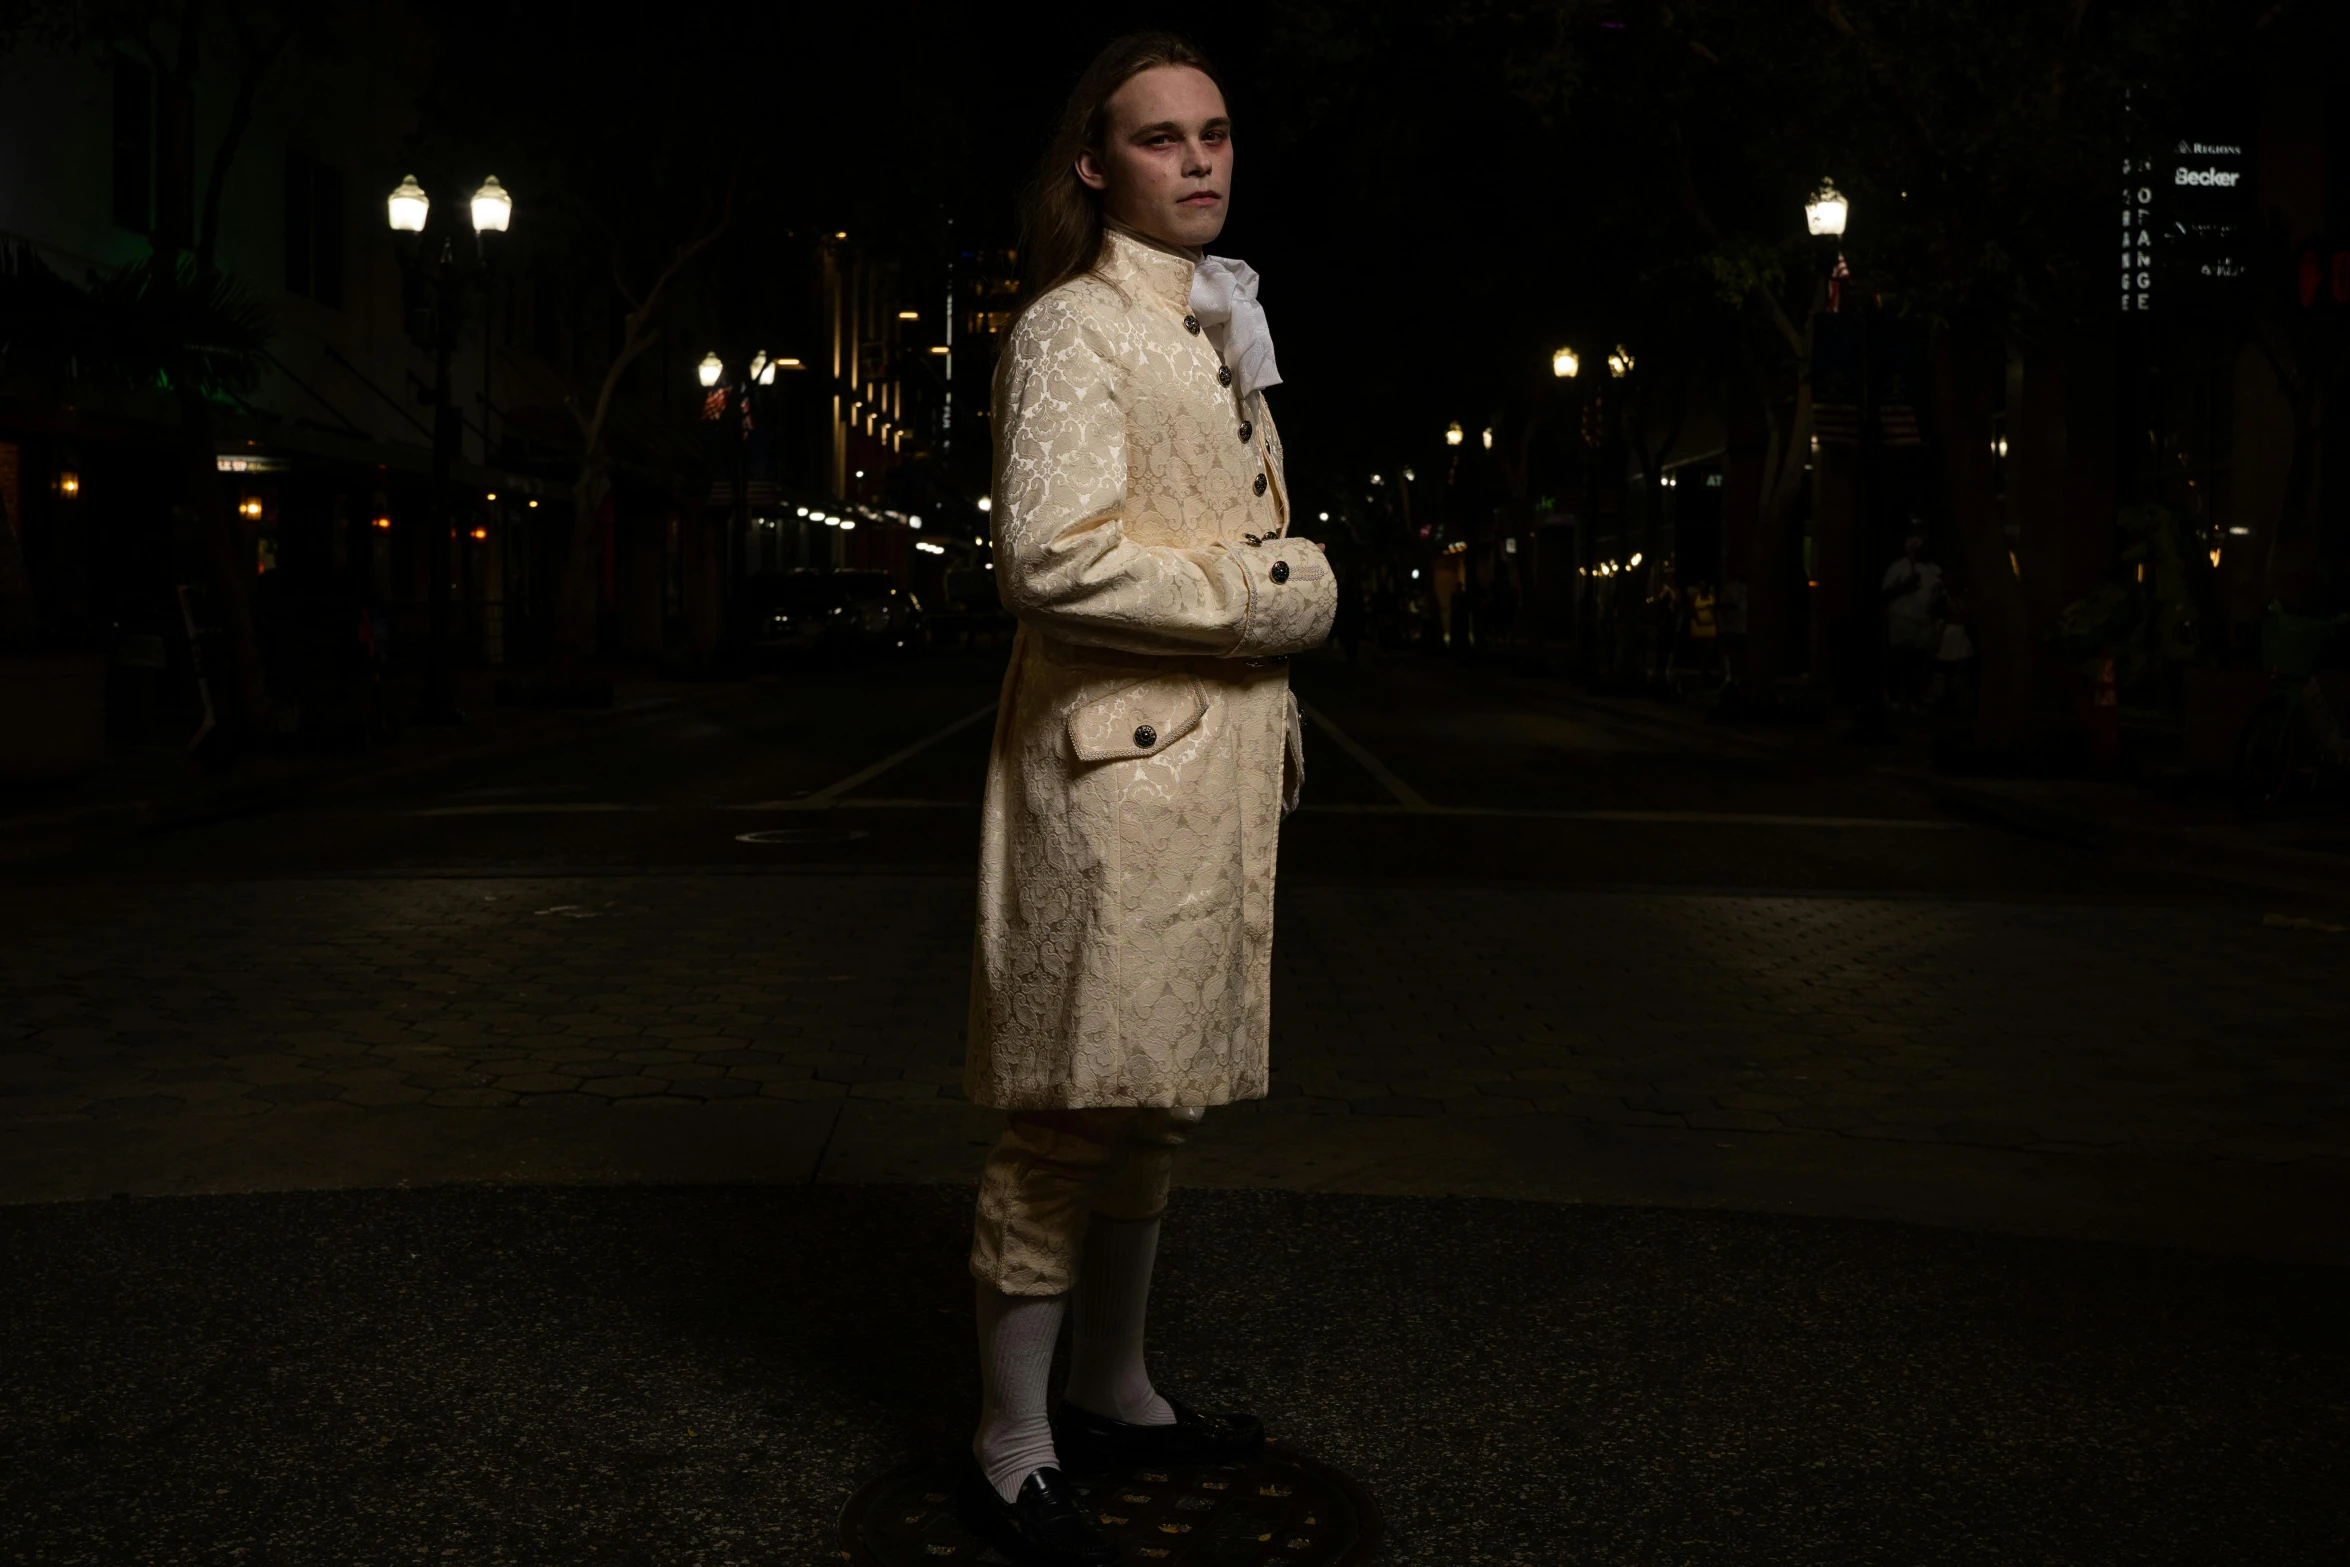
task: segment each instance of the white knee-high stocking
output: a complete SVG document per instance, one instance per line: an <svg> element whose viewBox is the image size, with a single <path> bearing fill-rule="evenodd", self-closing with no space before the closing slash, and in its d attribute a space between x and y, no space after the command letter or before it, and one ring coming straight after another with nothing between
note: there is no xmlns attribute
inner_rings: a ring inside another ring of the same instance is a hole
<svg viewBox="0 0 2350 1567"><path fill-rule="evenodd" d="M1014 1500L1028 1475L1040 1468L1059 1466L1048 1422L1049 1371L1068 1300L1067 1294L1039 1297L1009 1295L984 1282L976 1282L978 1334L983 1397L982 1417L971 1448L982 1471L1006 1501Z"/></svg>
<svg viewBox="0 0 2350 1567"><path fill-rule="evenodd" d="M1064 1397L1081 1408L1131 1424L1162 1425L1175 1423L1173 1409L1152 1387L1144 1362L1143 1348L1146 1305L1161 1224L1159 1216L1137 1221L1109 1219L1097 1214L1090 1221L1076 1286L1071 1364Z"/></svg>

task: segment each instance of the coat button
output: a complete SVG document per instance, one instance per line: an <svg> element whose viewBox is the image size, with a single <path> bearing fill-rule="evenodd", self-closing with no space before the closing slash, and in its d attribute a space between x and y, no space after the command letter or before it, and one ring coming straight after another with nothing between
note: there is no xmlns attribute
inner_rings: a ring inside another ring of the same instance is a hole
<svg viewBox="0 0 2350 1567"><path fill-rule="evenodd" d="M1253 438L1253 422L1243 421L1238 428L1238 436L1245 443Z"/></svg>
<svg viewBox="0 0 2350 1567"><path fill-rule="evenodd" d="M1268 482L1266 475L1261 472L1253 480L1253 489L1255 494L1261 497L1267 492Z"/></svg>
<svg viewBox="0 0 2350 1567"><path fill-rule="evenodd" d="M1219 367L1218 380L1220 386L1230 386L1232 379L1232 372L1228 365Z"/></svg>
<svg viewBox="0 0 2350 1567"><path fill-rule="evenodd" d="M1186 315L1183 323L1187 332L1196 335L1201 331L1201 326L1197 317L1193 315Z"/></svg>
<svg viewBox="0 0 2350 1567"><path fill-rule="evenodd" d="M1147 723L1138 726L1134 732L1134 742L1138 748L1148 749L1154 746L1158 738L1154 727Z"/></svg>
<svg viewBox="0 0 2350 1567"><path fill-rule="evenodd" d="M1269 575L1275 584L1285 583L1290 575L1290 569L1286 561L1276 560L1270 570Z"/></svg>

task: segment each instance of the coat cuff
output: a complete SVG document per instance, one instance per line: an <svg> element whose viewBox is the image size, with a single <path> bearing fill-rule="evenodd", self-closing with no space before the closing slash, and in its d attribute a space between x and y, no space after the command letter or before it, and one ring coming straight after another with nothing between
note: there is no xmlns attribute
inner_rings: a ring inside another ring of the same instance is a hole
<svg viewBox="0 0 2350 1567"><path fill-rule="evenodd" d="M1250 602L1239 642L1224 656L1238 658L1264 658L1311 650L1326 642L1334 619L1337 597L1336 578L1320 547L1303 540L1271 538L1258 545L1240 545L1230 551L1246 575Z"/></svg>

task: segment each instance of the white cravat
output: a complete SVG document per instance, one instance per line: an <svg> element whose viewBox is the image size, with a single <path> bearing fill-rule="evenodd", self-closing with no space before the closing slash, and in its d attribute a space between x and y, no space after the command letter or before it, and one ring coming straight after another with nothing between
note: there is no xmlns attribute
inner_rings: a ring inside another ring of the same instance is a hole
<svg viewBox="0 0 2350 1567"><path fill-rule="evenodd" d="M1189 298L1190 309L1236 376L1236 392L1243 397L1281 383L1265 313L1258 301L1259 276L1246 262L1210 255L1196 265Z"/></svg>

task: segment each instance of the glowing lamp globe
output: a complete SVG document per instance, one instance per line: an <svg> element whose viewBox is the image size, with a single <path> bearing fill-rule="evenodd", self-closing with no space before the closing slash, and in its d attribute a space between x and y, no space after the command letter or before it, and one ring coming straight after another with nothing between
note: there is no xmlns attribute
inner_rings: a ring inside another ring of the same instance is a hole
<svg viewBox="0 0 2350 1567"><path fill-rule="evenodd" d="M512 212L512 198L495 176L490 176L472 197L470 207L472 223L477 233L507 232Z"/></svg>
<svg viewBox="0 0 2350 1567"><path fill-rule="evenodd" d="M1841 237L1845 230L1850 205L1831 183L1825 180L1804 208L1808 232L1814 236Z"/></svg>
<svg viewBox="0 0 2350 1567"><path fill-rule="evenodd" d="M422 233L425 227L430 205L428 196L411 173L387 198L388 226L395 232Z"/></svg>
<svg viewBox="0 0 2350 1567"><path fill-rule="evenodd" d="M714 351L707 354L697 367L697 377L701 385L706 388L715 387L723 374L723 363Z"/></svg>
<svg viewBox="0 0 2350 1567"><path fill-rule="evenodd" d="M1448 446L1460 446L1464 439L1464 433L1462 427L1459 423L1455 422L1448 426L1445 435L1445 441Z"/></svg>
<svg viewBox="0 0 2350 1567"><path fill-rule="evenodd" d="M1565 379L1577 377L1579 370L1579 358L1571 348L1561 348L1554 353L1552 360L1552 369L1555 377Z"/></svg>

